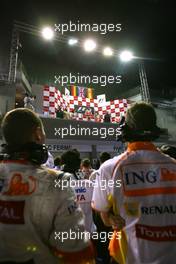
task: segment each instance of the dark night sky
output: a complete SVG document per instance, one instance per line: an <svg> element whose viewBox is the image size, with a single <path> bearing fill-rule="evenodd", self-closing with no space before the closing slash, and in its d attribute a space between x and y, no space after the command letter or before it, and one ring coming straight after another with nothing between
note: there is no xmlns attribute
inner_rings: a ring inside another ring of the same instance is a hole
<svg viewBox="0 0 176 264"><path fill-rule="evenodd" d="M62 1L9 1L1 1L0 14L0 32L1 36L0 47L0 72L8 72L8 67L11 33L14 19L39 27L46 24L68 23L70 21L84 23L122 23L122 31L119 33L110 33L103 35L96 33L85 33L79 34L79 39L83 39L88 36L96 39L99 44L103 45L108 45L117 50L121 50L129 48L134 51L134 55L148 58L145 62L146 70L150 89L156 89L176 87L176 76L175 71L176 67L176 40L175 36L176 30L174 1L166 0L122 0L96 1L78 0L70 1L66 0ZM106 94L113 97L118 96L119 91L124 91L139 85L137 62L132 62L127 65L120 63L116 57L110 58L106 58L96 53L92 54L87 54L78 47L70 47L66 44L57 42L52 43L48 43L37 37L22 33L19 38L22 45L20 53L20 57L30 78L38 81L44 84L49 80L54 80L54 74L71 72L84 74L111 75L122 74L122 83L119 85L109 86L105 88L100 87L96 88L96 94L106 92ZM73 34L68 33L69 36L77 36Z"/></svg>

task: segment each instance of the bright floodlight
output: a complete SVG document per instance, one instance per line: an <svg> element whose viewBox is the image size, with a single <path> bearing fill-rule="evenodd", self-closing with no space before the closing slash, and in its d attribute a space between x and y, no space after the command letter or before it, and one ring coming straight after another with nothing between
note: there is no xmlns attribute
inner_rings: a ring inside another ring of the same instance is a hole
<svg viewBox="0 0 176 264"><path fill-rule="evenodd" d="M112 56L113 55L113 51L110 47L106 47L105 49L104 47L103 54L103 55L108 56Z"/></svg>
<svg viewBox="0 0 176 264"><path fill-rule="evenodd" d="M133 59L133 56L132 52L128 51L124 51L120 53L120 57L121 61L126 62L127 62Z"/></svg>
<svg viewBox="0 0 176 264"><path fill-rule="evenodd" d="M89 39L84 42L84 47L85 51L89 52L93 51L96 47L96 44L93 40Z"/></svg>
<svg viewBox="0 0 176 264"><path fill-rule="evenodd" d="M45 27L42 31L42 35L44 39L49 40L53 39L54 35L54 34L53 30L49 27Z"/></svg>
<svg viewBox="0 0 176 264"><path fill-rule="evenodd" d="M68 44L70 45L74 45L78 43L78 40L76 39L71 38L73 39L69 39Z"/></svg>

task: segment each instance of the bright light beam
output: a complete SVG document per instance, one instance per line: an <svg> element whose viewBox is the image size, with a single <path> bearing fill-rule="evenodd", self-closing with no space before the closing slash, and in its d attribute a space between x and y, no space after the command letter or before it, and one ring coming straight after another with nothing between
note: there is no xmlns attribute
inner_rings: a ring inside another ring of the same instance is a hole
<svg viewBox="0 0 176 264"><path fill-rule="evenodd" d="M109 47L107 47L103 49L103 55L106 56L112 56L113 54L113 50Z"/></svg>
<svg viewBox="0 0 176 264"><path fill-rule="evenodd" d="M54 37L54 30L53 32L52 28L48 27L44 27L46 28L43 28L42 32L41 32L44 39L48 40L52 40Z"/></svg>
<svg viewBox="0 0 176 264"><path fill-rule="evenodd" d="M132 52L127 50L126 50L122 52L121 52L119 56L121 61L126 62L127 62L131 61L134 57Z"/></svg>
<svg viewBox="0 0 176 264"><path fill-rule="evenodd" d="M68 44L70 45L74 45L78 43L78 41L79 40L75 39L72 38L68 40Z"/></svg>
<svg viewBox="0 0 176 264"><path fill-rule="evenodd" d="M94 41L90 39L89 39L85 41L84 44L84 48L86 52L91 52L96 48L96 44L95 41Z"/></svg>

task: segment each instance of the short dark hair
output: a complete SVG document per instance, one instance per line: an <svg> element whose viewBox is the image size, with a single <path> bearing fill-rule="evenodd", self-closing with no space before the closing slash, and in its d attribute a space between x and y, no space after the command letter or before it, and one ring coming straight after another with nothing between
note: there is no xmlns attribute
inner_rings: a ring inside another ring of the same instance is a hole
<svg viewBox="0 0 176 264"><path fill-rule="evenodd" d="M108 152L104 152L100 154L100 162L102 163L111 158L111 156Z"/></svg>
<svg viewBox="0 0 176 264"><path fill-rule="evenodd" d="M80 155L79 151L78 151L74 149L75 150L70 150L66 152L64 152L61 156L61 161L63 165L64 163L64 170L68 172L72 172L78 170L80 166L81 161L80 156Z"/></svg>
<svg viewBox="0 0 176 264"><path fill-rule="evenodd" d="M156 128L156 123L157 119L155 111L152 105L148 103L144 102L138 102L134 104L127 110L127 111L125 119L126 122L131 129L140 130L152 130Z"/></svg>
<svg viewBox="0 0 176 264"><path fill-rule="evenodd" d="M61 156L56 156L54 160L54 165L56 166L60 166L61 164Z"/></svg>
<svg viewBox="0 0 176 264"><path fill-rule="evenodd" d="M7 144L12 145L16 145L17 146L25 144L31 141L32 134L34 130L38 127L44 128L41 119L32 110L25 108L17 108L6 113L6 114L3 119L1 124L3 136Z"/></svg>
<svg viewBox="0 0 176 264"><path fill-rule="evenodd" d="M87 168L91 166L91 164L90 159L86 158L82 160L81 165Z"/></svg>

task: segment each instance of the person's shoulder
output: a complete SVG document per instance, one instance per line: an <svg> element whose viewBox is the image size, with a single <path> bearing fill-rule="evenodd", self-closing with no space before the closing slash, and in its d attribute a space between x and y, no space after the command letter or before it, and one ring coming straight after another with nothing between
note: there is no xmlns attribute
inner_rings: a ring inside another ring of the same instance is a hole
<svg viewBox="0 0 176 264"><path fill-rule="evenodd" d="M93 170L91 173L90 177L91 177L97 174L98 170Z"/></svg>
<svg viewBox="0 0 176 264"><path fill-rule="evenodd" d="M90 174L89 179L90 181L94 181L95 180L98 173L98 170L95 170Z"/></svg>
<svg viewBox="0 0 176 264"><path fill-rule="evenodd" d="M106 169L113 168L116 164L122 160L127 156L127 152L125 152L121 154L110 159L106 161L101 165L100 169Z"/></svg>
<svg viewBox="0 0 176 264"><path fill-rule="evenodd" d="M70 173L62 171L62 170L51 169L49 168L45 168L44 168L46 172L47 170L48 175L54 177L58 178L62 180L68 180L75 179L74 175Z"/></svg>
<svg viewBox="0 0 176 264"><path fill-rule="evenodd" d="M157 153L159 158L162 162L172 163L176 165L176 159L175 159L167 154L160 152L162 151L157 151L159 152Z"/></svg>
<svg viewBox="0 0 176 264"><path fill-rule="evenodd" d="M48 173L48 174L55 175L58 171L57 170L53 168L52 170L51 168L44 166L46 165L41 165L40 169Z"/></svg>
<svg viewBox="0 0 176 264"><path fill-rule="evenodd" d="M57 171L59 170L49 168L44 166L41 166L38 170L38 174L41 174L39 173L43 174L44 179L50 180L52 181L54 179L58 178L59 176L61 177L63 173L62 171Z"/></svg>

